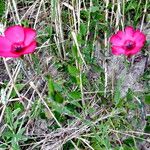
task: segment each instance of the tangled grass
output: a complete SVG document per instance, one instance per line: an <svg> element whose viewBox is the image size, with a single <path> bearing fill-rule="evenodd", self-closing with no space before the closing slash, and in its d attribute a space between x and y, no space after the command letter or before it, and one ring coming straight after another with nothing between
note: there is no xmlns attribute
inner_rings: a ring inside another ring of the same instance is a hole
<svg viewBox="0 0 150 150"><path fill-rule="evenodd" d="M16 59L6 58L1 58L0 63L0 88L1 92L0 111L0 148L3 150L7 149L14 150L60 150L58 149L70 150L74 149L79 150L146 150L150 149L150 84L149 80L150 66L149 54L150 24L150 4L148 0L70 0L8 0L4 1L0 0L1 33L6 26L20 24L34 28L37 32L37 36L38 46L35 53ZM129 61L122 56L117 57L112 55L110 51L109 37L119 29L123 29L127 24L141 29L147 35L147 42L141 53L135 56Z"/></svg>

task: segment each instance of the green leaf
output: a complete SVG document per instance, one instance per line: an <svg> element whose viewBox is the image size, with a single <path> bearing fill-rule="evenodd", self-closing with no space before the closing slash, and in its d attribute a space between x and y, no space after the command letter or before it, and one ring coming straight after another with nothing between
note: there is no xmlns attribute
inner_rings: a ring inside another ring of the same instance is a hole
<svg viewBox="0 0 150 150"><path fill-rule="evenodd" d="M72 48L72 54L75 59L79 59L77 53L77 49L76 45L73 45Z"/></svg>
<svg viewBox="0 0 150 150"><path fill-rule="evenodd" d="M8 107L7 107L5 111L6 111L6 122L10 125L12 126L13 124L14 119L12 113L11 109Z"/></svg>
<svg viewBox="0 0 150 150"><path fill-rule="evenodd" d="M130 137L126 139L122 142L128 146L132 146L133 148L134 144L134 139L131 137Z"/></svg>
<svg viewBox="0 0 150 150"><path fill-rule="evenodd" d="M147 122L144 130L146 133L150 133L150 116L147 116L146 118Z"/></svg>
<svg viewBox="0 0 150 150"><path fill-rule="evenodd" d="M127 6L125 10L126 12L131 10L134 9L134 10L138 7L138 3L135 1L130 1L130 2Z"/></svg>
<svg viewBox="0 0 150 150"><path fill-rule="evenodd" d="M99 11L99 7L97 6L91 6L90 8L90 12L94 12Z"/></svg>
<svg viewBox="0 0 150 150"><path fill-rule="evenodd" d="M29 20L25 19L26 20L22 20L21 23L24 27L29 27Z"/></svg>
<svg viewBox="0 0 150 150"><path fill-rule="evenodd" d="M71 76L75 77L79 76L79 70L74 66L68 65L68 72L69 72Z"/></svg>
<svg viewBox="0 0 150 150"><path fill-rule="evenodd" d="M51 105L54 110L60 114L66 115L78 118L80 118L80 115L74 110L75 111L70 111L67 107L62 105L62 104L57 103L53 101L51 101L51 104L53 105Z"/></svg>
<svg viewBox="0 0 150 150"><path fill-rule="evenodd" d="M20 108L16 109L15 109L12 114L14 118L16 118L21 110Z"/></svg>
<svg viewBox="0 0 150 150"><path fill-rule="evenodd" d="M147 123L146 128L145 126L144 132L149 133L150 133L150 123Z"/></svg>
<svg viewBox="0 0 150 150"><path fill-rule="evenodd" d="M17 101L17 102L14 103L13 107L14 109L18 109L18 108L22 111L24 111L24 107L22 103Z"/></svg>
<svg viewBox="0 0 150 150"><path fill-rule="evenodd" d="M74 92L70 92L68 96L73 100L81 99L81 93L77 91L72 91Z"/></svg>
<svg viewBox="0 0 150 150"><path fill-rule="evenodd" d="M54 87L55 90L59 92L65 91L64 90L62 86L61 83L55 83L57 82L53 83Z"/></svg>
<svg viewBox="0 0 150 150"><path fill-rule="evenodd" d="M133 97L133 93L134 94L132 90L130 89L129 88L126 96L127 100L128 101L132 101Z"/></svg>
<svg viewBox="0 0 150 150"><path fill-rule="evenodd" d="M83 43L84 41L83 42L81 33L78 33L77 36L77 40L79 45Z"/></svg>
<svg viewBox="0 0 150 150"><path fill-rule="evenodd" d="M52 30L53 32L52 26L47 26L46 29L47 34L48 32L49 38L52 36Z"/></svg>
<svg viewBox="0 0 150 150"><path fill-rule="evenodd" d="M80 31L81 35L85 36L87 32L86 24L85 23L81 23L80 26Z"/></svg>
<svg viewBox="0 0 150 150"><path fill-rule="evenodd" d="M54 98L56 102L61 103L63 103L64 99L62 95L61 94L57 92L57 94L56 92Z"/></svg>
<svg viewBox="0 0 150 150"><path fill-rule="evenodd" d="M122 83L123 83L123 79L119 79L116 86L114 96L114 100L116 104L117 105L118 105L121 99L121 91L120 91Z"/></svg>
<svg viewBox="0 0 150 150"><path fill-rule="evenodd" d="M148 40L146 41L147 45L150 45L150 40Z"/></svg>
<svg viewBox="0 0 150 150"><path fill-rule="evenodd" d="M150 104L150 94L146 94L148 95L145 95L145 102L146 104Z"/></svg>
<svg viewBox="0 0 150 150"><path fill-rule="evenodd" d="M11 141L12 149L15 150L20 150L20 146L18 145L18 141L17 143L15 138L14 137Z"/></svg>
<svg viewBox="0 0 150 150"><path fill-rule="evenodd" d="M5 9L5 5L4 0L0 0L0 16L1 18L3 14Z"/></svg>
<svg viewBox="0 0 150 150"><path fill-rule="evenodd" d="M150 22L150 14L147 14L146 21L149 22Z"/></svg>
<svg viewBox="0 0 150 150"><path fill-rule="evenodd" d="M0 145L0 150L7 150L8 149L6 144L4 143Z"/></svg>
<svg viewBox="0 0 150 150"><path fill-rule="evenodd" d="M8 140L12 138L13 136L13 132L10 130L6 130L8 131L3 132L2 136L6 138Z"/></svg>
<svg viewBox="0 0 150 150"><path fill-rule="evenodd" d="M54 83L50 76L47 76L48 88L48 96L53 99L54 99L55 92L54 87Z"/></svg>
<svg viewBox="0 0 150 150"><path fill-rule="evenodd" d="M19 92L20 91L23 89L24 85L25 84L15 84L15 86ZM17 95L16 91L13 89L11 95L12 98L16 97Z"/></svg>

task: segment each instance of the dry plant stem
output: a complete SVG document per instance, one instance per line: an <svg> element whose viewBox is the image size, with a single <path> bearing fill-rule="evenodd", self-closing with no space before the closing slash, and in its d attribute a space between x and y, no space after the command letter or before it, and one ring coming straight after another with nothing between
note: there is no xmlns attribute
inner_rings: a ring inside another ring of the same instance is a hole
<svg viewBox="0 0 150 150"><path fill-rule="evenodd" d="M81 5L81 1L79 0L78 1L76 8L77 6L77 14L78 26L78 34L80 31L80 11L81 7L80 9Z"/></svg>
<svg viewBox="0 0 150 150"><path fill-rule="evenodd" d="M16 0L12 0L12 3L15 11L16 17L18 23L21 24L21 23L18 11L16 2L14 1Z"/></svg>
<svg viewBox="0 0 150 150"><path fill-rule="evenodd" d="M111 79L112 87L111 91L112 95L112 100L114 96L115 84L115 70L113 68L112 73L112 78Z"/></svg>
<svg viewBox="0 0 150 150"><path fill-rule="evenodd" d="M87 133L90 129L90 126L82 124L80 126L76 127L76 126L78 123L77 124L75 123L74 122L73 126L67 127L70 128L75 128L75 131L71 132L65 139L60 139L59 141L59 138L56 144L56 142L51 145L49 145L49 148L54 149L54 147L56 148L60 147L59 148L66 142L75 138L77 138L86 131ZM114 117L120 113L122 113L117 110L114 111L107 115L98 119L94 122L93 121L93 125L95 125L101 121L107 119L111 117ZM58 137L58 133L56 131L56 136L55 133L52 133L46 136L46 139L42 140L39 143L38 141L38 145L35 146L37 146L44 142L44 140L51 141L51 138L55 139L53 138L57 137L56 138ZM62 130L64 132L65 129L61 128L63 129L59 129ZM60 130L59 135L60 137L61 132ZM68 130L67 128L66 130Z"/></svg>
<svg viewBox="0 0 150 150"><path fill-rule="evenodd" d="M75 17L75 12L73 6L68 3L64 2L62 4L72 11L74 11L74 15Z"/></svg>
<svg viewBox="0 0 150 150"><path fill-rule="evenodd" d="M88 146L88 148L91 148L89 149L94 150L90 145L89 143L91 143L89 141L83 138L79 138L81 137L77 138L80 140Z"/></svg>
<svg viewBox="0 0 150 150"><path fill-rule="evenodd" d="M105 83L104 87L105 85L104 93L104 97L106 97L107 92L108 78L107 66L107 62L105 60L104 64L105 76ZM105 50L106 48L105 53L106 58L108 54L108 48L107 50L108 46L107 40L108 42L107 36L107 32L104 33L105 43ZM108 8L109 0L105 0L106 5L105 8L106 8L105 13L105 20L107 23L108 19Z"/></svg>
<svg viewBox="0 0 150 150"><path fill-rule="evenodd" d="M51 17L52 23L54 20L55 26L54 25L56 33L55 39L54 39L58 49L60 57L65 60L66 58L66 52L64 47L64 43L61 41L64 41L64 38L62 26L61 11L60 1L58 0L54 1L51 2L53 6L52 9L52 19Z"/></svg>
<svg viewBox="0 0 150 150"><path fill-rule="evenodd" d="M86 40L85 47L86 47L88 40L88 36L90 32L89 30L90 24L91 13L91 9L92 5L93 5L92 0L90 0L90 6L88 20L87 29Z"/></svg>
<svg viewBox="0 0 150 150"><path fill-rule="evenodd" d="M124 16L125 12L125 0L123 0L122 3L122 29L124 29L124 24L125 16L124 18L125 14Z"/></svg>
<svg viewBox="0 0 150 150"><path fill-rule="evenodd" d="M34 84L33 82L30 82L30 86L34 89L39 96L41 100L49 112L56 122L59 127L62 128L61 124L59 122L55 116L50 109L44 100L42 96L35 85ZM71 140L71 142L74 146L76 144Z"/></svg>
<svg viewBox="0 0 150 150"><path fill-rule="evenodd" d="M119 143L120 144L122 149L123 149L123 146L119 137L118 133L115 134L117 139L118 139ZM115 127L111 119L112 118L109 119L111 124L114 129L115 129Z"/></svg>
<svg viewBox="0 0 150 150"><path fill-rule="evenodd" d="M6 105L3 105L3 106L0 117L0 124L3 118L4 113L6 108Z"/></svg>
<svg viewBox="0 0 150 150"><path fill-rule="evenodd" d="M35 17L34 11L35 13L36 7L38 4L38 2L41 0L37 0L36 2L35 0L35 5L34 6L30 11L30 15L28 17L29 19L33 17L34 15Z"/></svg>
<svg viewBox="0 0 150 150"><path fill-rule="evenodd" d="M110 26L111 27L113 23L114 10L115 4L115 0L112 0L112 9L111 13Z"/></svg>
<svg viewBox="0 0 150 150"><path fill-rule="evenodd" d="M150 134L148 133L141 132L135 131L124 131L124 133L133 134L131 135L135 134L140 135L150 136Z"/></svg>
<svg viewBox="0 0 150 150"><path fill-rule="evenodd" d="M140 139L140 140L149 142L150 144L150 140L145 139L134 135L132 133L130 134L127 132L128 133L120 131L111 129L109 129L111 133L112 132L115 133L113 132L121 134L131 137L132 137L136 139Z"/></svg>
<svg viewBox="0 0 150 150"><path fill-rule="evenodd" d="M72 133L70 133L72 134L68 136L65 140L66 141L70 140L74 138L78 138L82 133L83 135L85 131L88 132L90 131L90 126L82 124L80 125L82 126L76 127L76 124L75 124L72 126L78 128ZM113 112L110 114L105 116L98 119L94 122L93 121L93 126L97 124L98 123L100 123L98 122L106 119L107 119L111 117L116 117L114 116L118 114L121 112L116 111L114 112Z"/></svg>
<svg viewBox="0 0 150 150"><path fill-rule="evenodd" d="M73 141L71 141L73 145L76 150L80 150L77 146Z"/></svg>
<svg viewBox="0 0 150 150"><path fill-rule="evenodd" d="M34 27L32 28L36 29L36 27L38 20L39 15L42 4L44 0L41 0L39 5L38 9L35 20Z"/></svg>
<svg viewBox="0 0 150 150"><path fill-rule="evenodd" d="M118 6L119 10L118 8L119 13L119 17L122 27L123 30L124 28L123 15L122 16L121 10L121 4L124 8L124 2L122 0L118 0ZM123 12L125 10L123 9L122 9Z"/></svg>
<svg viewBox="0 0 150 150"><path fill-rule="evenodd" d="M5 12L4 18L7 18L9 11L9 7L10 3L9 1L7 5L6 3L7 7L6 5L7 10L6 8ZM6 27L7 23L5 20L4 27Z"/></svg>
<svg viewBox="0 0 150 150"><path fill-rule="evenodd" d="M144 121L143 130L144 131L147 121L146 123L146 113L145 108L141 101L138 97L134 96L135 100L137 100L137 101L140 105L141 107L142 105L141 110L142 114L141 112L143 123Z"/></svg>
<svg viewBox="0 0 150 150"><path fill-rule="evenodd" d="M54 36L54 40L56 44L60 57L61 56L62 58L61 53L61 49L59 39L58 40L57 36ZM57 26L56 29L57 31Z"/></svg>
<svg viewBox="0 0 150 150"><path fill-rule="evenodd" d="M61 125L52 112L45 101L40 93L37 88L31 80L30 85L36 92L40 98L42 102L45 106L51 115L54 119L58 125L59 127L63 127Z"/></svg>
<svg viewBox="0 0 150 150"><path fill-rule="evenodd" d="M145 17L147 10L148 0L146 0L144 11L144 13L142 19L140 30L141 31L142 31L144 22Z"/></svg>
<svg viewBox="0 0 150 150"><path fill-rule="evenodd" d="M84 59L80 51L79 46L77 40L77 38L75 32L72 32L72 36L77 47L78 53L78 54L82 60L84 65L85 65L85 66L88 71L88 68ZM82 73L82 69L80 65L81 64L77 64L79 68L78 68L80 71L80 88L82 96L82 102L83 108L85 106L84 97L83 87L82 82L82 75L81 71Z"/></svg>
<svg viewBox="0 0 150 150"><path fill-rule="evenodd" d="M59 28L60 37L60 41L62 46L62 52L60 53L63 53L62 56L65 61L66 59L66 53L64 45L65 44L61 41L64 41L64 37L63 33L62 24L61 13L60 0L58 0L57 4L57 8L58 22L60 23L57 24Z"/></svg>
<svg viewBox="0 0 150 150"><path fill-rule="evenodd" d="M16 25L18 23L15 16L12 6L9 0L8 2L8 9L11 9L9 11L13 12L12 13L13 19Z"/></svg>
<svg viewBox="0 0 150 150"><path fill-rule="evenodd" d="M32 102L32 98L35 92L35 90L32 94L32 95L29 101L28 102L28 106L27 104L26 110L23 116L22 117L22 121L19 127L18 132L19 134L19 130L20 131L22 127L26 116L28 112L27 110L30 108ZM40 100L39 99L39 101L40 101Z"/></svg>
<svg viewBox="0 0 150 150"><path fill-rule="evenodd" d="M78 65L80 72L80 87L82 98L82 103L83 107L85 107L84 94L82 80L82 69L83 67L79 64L78 64L76 60L77 67ZM77 14L78 26L78 34L80 31L80 7L81 3L80 0L78 0L77 4L76 2L77 13L76 14ZM81 55L82 58L82 54L80 53L79 46L77 41L77 37L76 39L76 47L78 44L78 50ZM75 14L75 12L73 8L74 20L76 21ZM75 23L74 21L74 23L76 27L76 22ZM77 35L77 30L76 33Z"/></svg>
<svg viewBox="0 0 150 150"><path fill-rule="evenodd" d="M46 136L42 144L41 149L41 150L46 148L43 147L45 147L47 139L47 138Z"/></svg>
<svg viewBox="0 0 150 150"><path fill-rule="evenodd" d="M90 130L90 126L86 125L84 125L84 123L79 120L77 120L76 123L74 123L68 127L66 128L62 128L58 130L60 131L55 131L49 134L45 135L46 137L46 138L42 140L37 143L36 142L36 146L35 145L31 148L34 149L35 147L41 144L46 141L54 141L51 139L55 139L58 141L56 142L55 142L50 145L49 144L49 149L54 149L55 147L55 149L59 148L66 142L75 138L76 140L76 138L80 138L80 135L84 134L86 132L84 131L89 132ZM93 125L95 125L101 121L102 121L111 117L114 117L120 113L122 113L116 110L113 112L112 112L109 114L105 116L100 118L93 123ZM58 137L59 137L65 133L69 131L71 131L67 136L62 139L58 139ZM82 123L79 127L78 123L80 122ZM76 149L78 149L76 145L73 144Z"/></svg>
<svg viewBox="0 0 150 150"><path fill-rule="evenodd" d="M84 8L85 8L86 11L87 9L86 10L86 6L85 2L86 4L85 0L82 0Z"/></svg>
<svg viewBox="0 0 150 150"><path fill-rule="evenodd" d="M32 13L30 11L35 9L35 7L39 0L36 0L28 9L23 15L20 20L21 22L24 18L25 20L25 17L29 14L27 13Z"/></svg>
<svg viewBox="0 0 150 150"><path fill-rule="evenodd" d="M49 38L48 40L45 41L47 42L45 42L39 47L35 49L38 49L39 52L43 47L47 47L46 44L48 44L50 40Z"/></svg>
<svg viewBox="0 0 150 150"><path fill-rule="evenodd" d="M80 50L79 45L77 40L77 36L75 32L74 31L70 32L72 33L72 36L75 43L77 47L78 53L80 57L83 62L83 63L88 71L88 67L84 59Z"/></svg>
<svg viewBox="0 0 150 150"><path fill-rule="evenodd" d="M119 23L120 17L119 15L120 5L118 1L120 0L117 0L117 9L115 18L116 20L115 28L118 30L119 30Z"/></svg>
<svg viewBox="0 0 150 150"><path fill-rule="evenodd" d="M94 34L93 47L95 47L95 45L99 42L99 46L100 44L101 43L96 39L97 37L96 38L97 34L96 31L97 33L97 23L96 25ZM92 51L91 56L91 58L94 58L94 52L95 54L96 48L95 49L95 50L95 51ZM102 49L101 48L100 45L98 50ZM96 44L96 42L97 42L97 43Z"/></svg>
<svg viewBox="0 0 150 150"><path fill-rule="evenodd" d="M85 106L84 95L83 87L82 80L82 72L80 67L80 87L82 98L82 102L83 108Z"/></svg>
<svg viewBox="0 0 150 150"><path fill-rule="evenodd" d="M72 0L73 11L73 15L74 25L75 32L76 34L78 30L77 29L77 22L76 18L74 5L74 1Z"/></svg>
<svg viewBox="0 0 150 150"><path fill-rule="evenodd" d="M5 66L10 79L10 81L5 90L6 92L7 90L9 85L11 84L11 86L7 94L7 100L8 100L11 94L13 87L14 89L17 94L19 98L20 96L20 95L15 85L15 82L19 73L20 69L20 63L18 63L18 64L15 71L14 70L13 76L11 75L7 62L5 58L3 58L4 64Z"/></svg>

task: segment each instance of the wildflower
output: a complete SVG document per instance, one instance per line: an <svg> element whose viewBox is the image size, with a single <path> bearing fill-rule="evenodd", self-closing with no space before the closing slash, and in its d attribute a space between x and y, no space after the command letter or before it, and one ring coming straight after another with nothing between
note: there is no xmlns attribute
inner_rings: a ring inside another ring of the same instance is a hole
<svg viewBox="0 0 150 150"><path fill-rule="evenodd" d="M0 39L0 56L5 57L19 57L25 54L33 53L35 51L36 45L36 39L35 41L36 31L34 29L30 28L23 27L19 25L15 25L15 26L8 27L4 32L4 33L3 37L1 34Z"/></svg>
<svg viewBox="0 0 150 150"><path fill-rule="evenodd" d="M123 54L127 56L131 56L139 52L144 45L144 44L146 40L146 36L139 30L134 30L133 27L129 26L125 28L125 31L119 31L115 34L111 36L110 41L112 45L111 46L112 53L115 55L119 55Z"/></svg>

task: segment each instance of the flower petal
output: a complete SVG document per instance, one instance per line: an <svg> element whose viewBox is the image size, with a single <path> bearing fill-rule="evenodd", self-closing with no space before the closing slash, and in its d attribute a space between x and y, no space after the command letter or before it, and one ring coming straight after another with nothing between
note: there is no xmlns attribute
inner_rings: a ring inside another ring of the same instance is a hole
<svg viewBox="0 0 150 150"><path fill-rule="evenodd" d="M141 47L143 47L146 40L146 36L141 32L138 30L134 33L134 41L136 42L136 46Z"/></svg>
<svg viewBox="0 0 150 150"><path fill-rule="evenodd" d="M34 29L28 28L24 28L24 32L25 36L24 42L25 46L27 46L32 42L34 41L36 35L36 31Z"/></svg>
<svg viewBox="0 0 150 150"><path fill-rule="evenodd" d="M4 37L2 36L0 36L0 51L4 51L7 52L11 50L11 42Z"/></svg>
<svg viewBox="0 0 150 150"><path fill-rule="evenodd" d="M33 41L32 43L23 50L22 54L26 54L33 53L35 51L36 45L36 41Z"/></svg>
<svg viewBox="0 0 150 150"><path fill-rule="evenodd" d="M9 40L2 36L0 36L0 56L5 57L14 57L15 56L11 51L11 42Z"/></svg>
<svg viewBox="0 0 150 150"><path fill-rule="evenodd" d="M13 58L19 57L25 54L33 53L35 51L36 45L36 41L34 41L27 47L23 49L25 50L18 52L13 52L11 51L6 53L2 53L2 56L7 57L15 57ZM1 52L0 54L1 56Z"/></svg>
<svg viewBox="0 0 150 150"><path fill-rule="evenodd" d="M141 47L137 47L137 45L133 50L127 51L125 51L125 55L129 56L130 54L130 56L138 53L141 49Z"/></svg>
<svg viewBox="0 0 150 150"><path fill-rule="evenodd" d="M125 30L126 39L130 40L128 39L132 40L132 38L134 35L134 31L133 27L129 26L128 25L125 29Z"/></svg>
<svg viewBox="0 0 150 150"><path fill-rule="evenodd" d="M115 34L118 36L122 39L123 39L125 35L123 31L119 31Z"/></svg>
<svg viewBox="0 0 150 150"><path fill-rule="evenodd" d="M112 45L117 46L123 46L125 40L124 36L125 37L123 32L122 31L118 31L117 33L111 36L110 41L112 44Z"/></svg>
<svg viewBox="0 0 150 150"><path fill-rule="evenodd" d="M14 26L12 26L6 29L5 32L5 36L10 42L17 43L25 41L24 40L24 31L22 26L16 25Z"/></svg>
<svg viewBox="0 0 150 150"><path fill-rule="evenodd" d="M112 53L115 55L120 55L125 53L125 51L122 47L116 46L112 46L111 49L112 49Z"/></svg>
<svg viewBox="0 0 150 150"><path fill-rule="evenodd" d="M18 55L11 52L6 52L8 53L4 52L1 52L0 50L0 55L1 57L10 58L16 58L21 56L18 56Z"/></svg>

